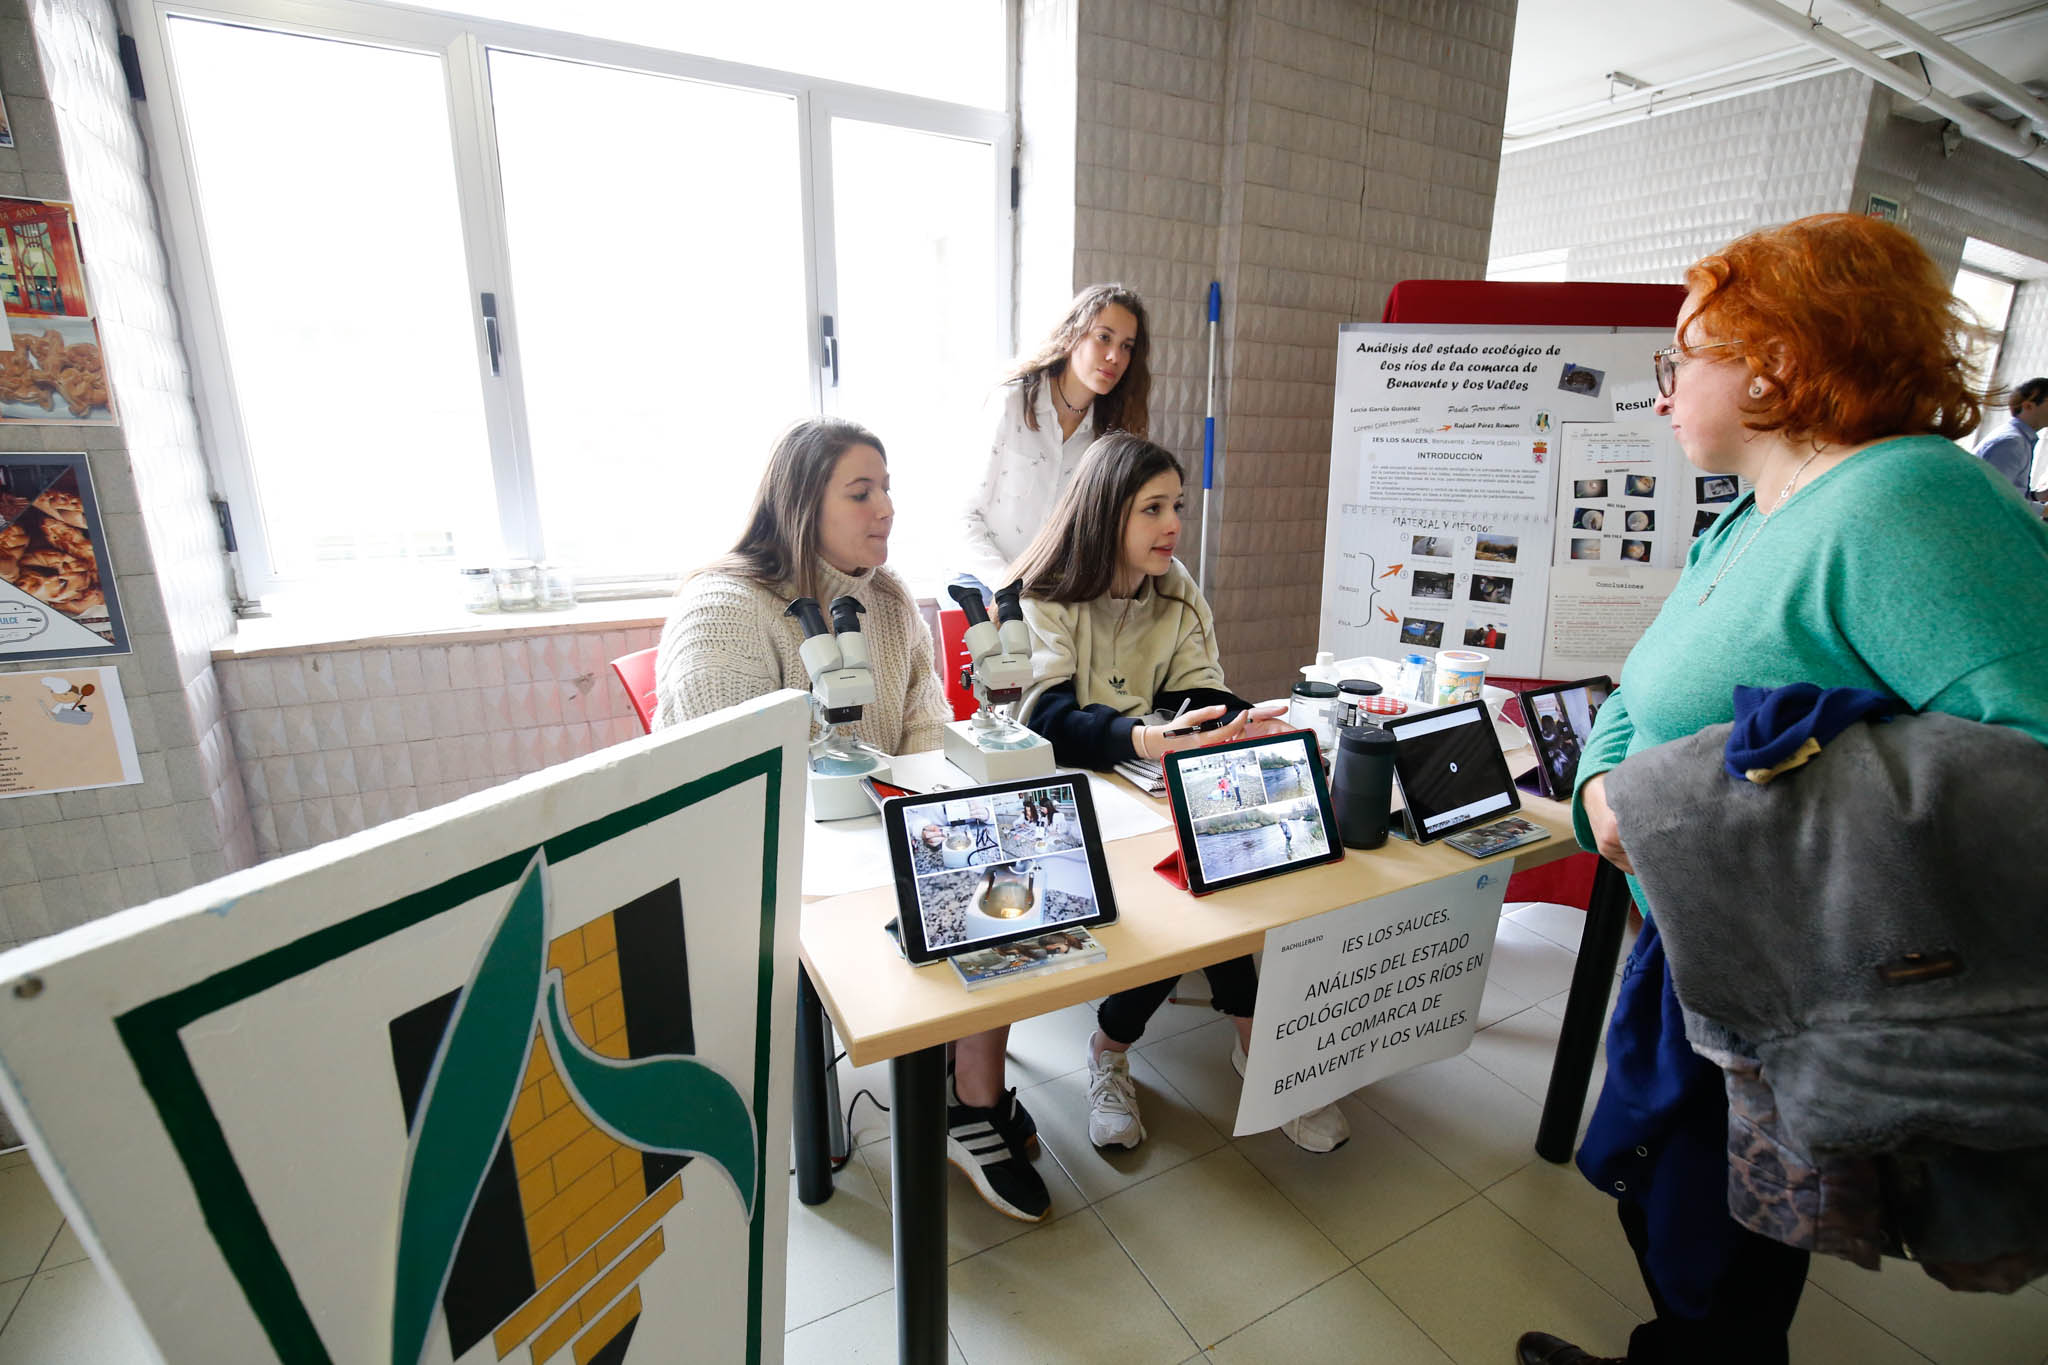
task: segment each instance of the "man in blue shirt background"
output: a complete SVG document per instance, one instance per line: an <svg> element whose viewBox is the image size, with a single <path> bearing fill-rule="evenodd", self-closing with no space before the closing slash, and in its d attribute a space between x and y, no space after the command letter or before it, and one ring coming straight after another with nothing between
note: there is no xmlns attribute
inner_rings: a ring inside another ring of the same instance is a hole
<svg viewBox="0 0 2048 1365"><path fill-rule="evenodd" d="M2042 427L2048 424L2048 377L2037 377L2016 385L2011 392L2010 405L2011 421L1999 434L1984 441L1975 452L2008 479L2020 494L2037 504L2045 500L2031 489L2031 475L2037 438Z"/></svg>

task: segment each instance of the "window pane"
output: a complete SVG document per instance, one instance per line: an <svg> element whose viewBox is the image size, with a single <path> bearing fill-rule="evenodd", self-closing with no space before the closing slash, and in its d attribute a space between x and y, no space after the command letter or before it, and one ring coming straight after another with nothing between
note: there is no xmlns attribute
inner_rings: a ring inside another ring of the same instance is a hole
<svg viewBox="0 0 2048 1365"><path fill-rule="evenodd" d="M512 262L519 360L542 524L549 556L588 576L673 573L707 560L732 545L776 433L813 409L795 102L786 97L495 51L489 61Z"/></svg>
<svg viewBox="0 0 2048 1365"><path fill-rule="evenodd" d="M217 306L274 573L283 578L421 563L445 572L459 556L487 561L497 551L497 526L440 59L436 57L173 17L169 28Z"/></svg>
<svg viewBox="0 0 2048 1365"><path fill-rule="evenodd" d="M894 0L850 4L842 0L777 0L773 3L729 6L661 0L580 0L567 21L560 0L457 0L433 6L451 12L587 35L988 108L1004 107L1005 8L1002 0Z"/></svg>
<svg viewBox="0 0 2048 1365"><path fill-rule="evenodd" d="M835 119L832 124L834 204L842 384L832 402L836 411L875 430L889 452L896 519L891 562L922 588L947 581L960 570L950 559L958 542L957 509L986 456L988 433L973 430L974 417L1006 359L998 346L994 148L989 145L861 121Z"/></svg>

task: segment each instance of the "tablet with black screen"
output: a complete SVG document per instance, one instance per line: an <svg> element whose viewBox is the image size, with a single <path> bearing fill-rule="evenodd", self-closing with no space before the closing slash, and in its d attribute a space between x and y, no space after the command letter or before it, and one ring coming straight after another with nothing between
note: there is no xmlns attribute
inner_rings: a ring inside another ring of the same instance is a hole
<svg viewBox="0 0 2048 1365"><path fill-rule="evenodd" d="M1061 775L890 798L882 804L882 820L889 842L898 900L901 943L907 958L918 965L1067 927L1086 927L1114 922L1116 911L1087 778Z"/></svg>
<svg viewBox="0 0 2048 1365"><path fill-rule="evenodd" d="M1390 718L1383 727L1395 737L1394 760L1395 780L1416 840L1426 843L1502 817L1520 808L1520 799L1484 701L1473 701L1412 716Z"/></svg>
<svg viewBox="0 0 2048 1365"><path fill-rule="evenodd" d="M1560 800L1569 799L1574 788L1580 760L1595 717L1614 689L1612 681L1604 675L1522 692L1519 702L1537 758L1544 794Z"/></svg>
<svg viewBox="0 0 2048 1365"><path fill-rule="evenodd" d="M1314 736L1306 730L1168 753L1162 767L1189 891L1198 895L1342 858L1343 852Z"/></svg>

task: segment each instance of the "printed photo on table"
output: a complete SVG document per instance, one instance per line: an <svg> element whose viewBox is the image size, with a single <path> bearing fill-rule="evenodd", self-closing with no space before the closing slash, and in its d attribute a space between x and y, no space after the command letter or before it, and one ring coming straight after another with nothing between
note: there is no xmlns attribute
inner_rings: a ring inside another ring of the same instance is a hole
<svg viewBox="0 0 2048 1365"><path fill-rule="evenodd" d="M1454 595L1454 574L1423 571L1417 570L1413 576L1412 595L1418 598L1451 599Z"/></svg>
<svg viewBox="0 0 2048 1365"><path fill-rule="evenodd" d="M1512 602L1515 580L1507 577L1475 574L1472 579L1468 600L1495 605L1508 605Z"/></svg>
<svg viewBox="0 0 2048 1365"><path fill-rule="evenodd" d="M1402 620L1400 632L1401 643L1409 646L1438 647L1441 643L1444 621L1409 617Z"/></svg>
<svg viewBox="0 0 2048 1365"><path fill-rule="evenodd" d="M1608 481L1604 478L1575 480L1573 486L1573 495L1576 500L1601 499L1607 496Z"/></svg>
<svg viewBox="0 0 2048 1365"><path fill-rule="evenodd" d="M1637 539L1623 539L1621 547L1621 556L1624 560L1647 563L1650 557L1650 542Z"/></svg>
<svg viewBox="0 0 2048 1365"><path fill-rule="evenodd" d="M1632 497L1655 497L1656 476L1633 474L1626 477L1625 486L1626 495Z"/></svg>
<svg viewBox="0 0 2048 1365"><path fill-rule="evenodd" d="M1489 534L1480 534L1477 539L1474 555L1475 559L1491 562L1516 563L1518 551L1518 537Z"/></svg>
<svg viewBox="0 0 2048 1365"><path fill-rule="evenodd" d="M1572 538L1569 543L1569 558L1573 560L1597 560L1601 558L1601 544L1598 538Z"/></svg>
<svg viewBox="0 0 2048 1365"><path fill-rule="evenodd" d="M1696 478L1696 501L1703 503L1719 503L1733 501L1738 495L1738 481L1734 476L1720 475L1709 475Z"/></svg>
<svg viewBox="0 0 2048 1365"><path fill-rule="evenodd" d="M1573 510L1572 528L1577 529L1599 531L1604 529L1604 515L1601 509L1581 507Z"/></svg>
<svg viewBox="0 0 2048 1365"><path fill-rule="evenodd" d="M67 658L126 653L129 646L85 453L13 453L0 455L0 661Z"/></svg>

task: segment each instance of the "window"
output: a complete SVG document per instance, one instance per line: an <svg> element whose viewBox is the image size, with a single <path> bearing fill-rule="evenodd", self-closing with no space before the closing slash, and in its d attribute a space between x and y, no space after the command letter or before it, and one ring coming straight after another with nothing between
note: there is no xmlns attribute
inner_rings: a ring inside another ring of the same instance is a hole
<svg viewBox="0 0 2048 1365"><path fill-rule="evenodd" d="M2012 281L1965 267L1958 271L1952 291L1960 301L1967 305L1991 335L1976 356L1975 380L1987 384L1997 372L1998 359L2017 286Z"/></svg>
<svg viewBox="0 0 2048 1365"><path fill-rule="evenodd" d="M795 418L827 410L868 424L888 446L900 504L893 560L922 583L943 579L963 427L1008 354L1011 119L1005 107L1006 0L895 0L892 7L762 6L723 15L651 0L587 0L575 36L507 23L559 23L563 7L531 0L470 0L474 18L345 0L234 0L204 8L159 1L136 18L152 122L167 228L215 471L236 515L246 592L453 586L455 568L529 557L567 564L585 585L626 591L672 577L732 543L775 434Z"/></svg>

